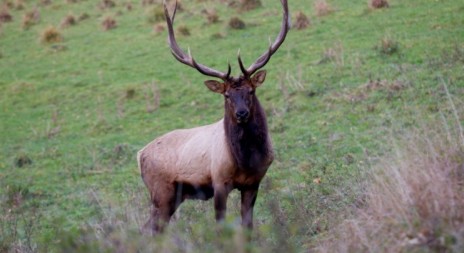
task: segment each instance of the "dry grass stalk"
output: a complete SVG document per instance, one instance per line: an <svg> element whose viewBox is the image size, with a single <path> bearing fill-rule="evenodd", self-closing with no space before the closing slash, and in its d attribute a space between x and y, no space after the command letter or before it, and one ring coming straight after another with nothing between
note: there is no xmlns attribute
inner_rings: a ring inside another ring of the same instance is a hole
<svg viewBox="0 0 464 253"><path fill-rule="evenodd" d="M101 25L104 31L107 31L113 29L117 27L117 23L115 19L113 17L109 16L102 21Z"/></svg>
<svg viewBox="0 0 464 253"><path fill-rule="evenodd" d="M298 30L301 30L306 28L310 25L310 21L308 17L301 11L298 11L296 15L296 21L294 27L295 28Z"/></svg>
<svg viewBox="0 0 464 253"><path fill-rule="evenodd" d="M332 7L328 4L326 0L316 0L314 3L314 8L316 12L316 15L320 17L323 16L325 16L333 12L333 11Z"/></svg>
<svg viewBox="0 0 464 253"><path fill-rule="evenodd" d="M77 24L77 20L75 16L72 14L68 14L62 21L60 25L61 28L64 28L75 25Z"/></svg>
<svg viewBox="0 0 464 253"><path fill-rule="evenodd" d="M63 38L60 31L53 26L48 26L41 34L41 42L44 43L57 43L63 41Z"/></svg>
<svg viewBox="0 0 464 253"><path fill-rule="evenodd" d="M368 4L369 6L369 8L374 9L387 8L389 7L389 3L388 0L369 0Z"/></svg>
<svg viewBox="0 0 464 253"><path fill-rule="evenodd" d="M442 114L442 120L436 124L425 124L399 137L398 141L393 141L393 154L379 162L372 171L368 173L370 179L364 192L364 205L356 211L352 218L346 220L329 232L330 236L319 245L318 252L460 252L464 246L464 196L462 192L464 184L464 140L461 123L450 123L454 119L448 119ZM460 122L456 108L450 98L451 109L454 113L455 122Z"/></svg>
<svg viewBox="0 0 464 253"><path fill-rule="evenodd" d="M146 111L149 113L156 111L159 107L160 101L160 93L157 85L153 82L154 83L148 84L146 86L146 91L144 94L146 102Z"/></svg>
<svg viewBox="0 0 464 253"><path fill-rule="evenodd" d="M21 24L23 29L27 29L36 24L40 21L40 14L38 10L39 9L34 9L34 10L27 12L23 15L22 24Z"/></svg>

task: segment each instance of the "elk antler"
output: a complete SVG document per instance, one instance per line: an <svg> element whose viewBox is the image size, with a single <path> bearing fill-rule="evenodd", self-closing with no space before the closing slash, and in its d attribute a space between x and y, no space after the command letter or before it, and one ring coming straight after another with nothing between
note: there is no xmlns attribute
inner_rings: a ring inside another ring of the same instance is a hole
<svg viewBox="0 0 464 253"><path fill-rule="evenodd" d="M172 53L175 58L182 63L187 65L196 69L201 73L208 76L220 78L224 81L230 79L231 67L229 62L227 74L208 67L204 65L200 64L195 61L191 55L190 48L187 55L177 44L174 32L173 25L176 12L177 8L177 0L176 2L174 10L172 17L171 18L167 9L166 2L167 1L163 1L165 14L169 33L169 44Z"/></svg>
<svg viewBox="0 0 464 253"><path fill-rule="evenodd" d="M241 70L245 77L249 77L255 72L261 68L265 66L272 56L278 49L284 41L286 37L288 31L290 27L290 23L288 11L288 5L287 0L280 0L283 8L283 18L280 32L277 37L273 44L270 43L269 49L260 56L249 68L245 69L242 61L240 55L240 51L238 54L238 60Z"/></svg>

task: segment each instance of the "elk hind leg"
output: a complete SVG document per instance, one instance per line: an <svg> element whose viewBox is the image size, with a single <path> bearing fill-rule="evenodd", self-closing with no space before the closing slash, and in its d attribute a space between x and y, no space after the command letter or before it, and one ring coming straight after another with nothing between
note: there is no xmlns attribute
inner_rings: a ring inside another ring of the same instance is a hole
<svg viewBox="0 0 464 253"><path fill-rule="evenodd" d="M150 217L143 229L146 233L154 235L163 232L164 228L169 222L176 209L180 205L181 201L178 200L176 192L174 185L169 185L156 192L156 194L152 193L152 208L150 213Z"/></svg>

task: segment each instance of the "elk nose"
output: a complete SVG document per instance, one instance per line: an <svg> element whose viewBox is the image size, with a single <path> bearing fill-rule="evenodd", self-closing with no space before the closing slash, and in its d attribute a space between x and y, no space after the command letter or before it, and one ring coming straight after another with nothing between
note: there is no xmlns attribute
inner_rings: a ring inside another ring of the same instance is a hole
<svg viewBox="0 0 464 253"><path fill-rule="evenodd" d="M236 115L237 119L241 120L246 119L248 118L249 114L248 110L240 110L236 112Z"/></svg>

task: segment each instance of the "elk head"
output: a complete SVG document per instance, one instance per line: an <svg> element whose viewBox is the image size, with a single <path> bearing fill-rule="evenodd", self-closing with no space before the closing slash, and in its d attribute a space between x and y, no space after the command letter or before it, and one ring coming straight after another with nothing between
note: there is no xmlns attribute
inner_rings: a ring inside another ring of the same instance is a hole
<svg viewBox="0 0 464 253"><path fill-rule="evenodd" d="M201 73L205 75L221 79L223 81L211 80L205 81L205 85L212 91L224 95L226 109L232 116L236 123L246 123L251 116L254 106L258 102L254 91L265 81L266 71L261 69L267 64L271 57L278 49L284 41L290 26L288 11L288 5L287 0L281 0L283 11L283 17L280 31L274 42L270 44L268 50L263 53L253 64L246 68L243 63L240 56L240 50L238 53L238 61L242 74L238 77L231 76L231 67L229 63L227 72L221 72L196 62L191 55L190 48L187 54L179 47L176 41L173 25L177 7L177 1L171 18L166 6L166 2L164 2L164 7L167 23L169 35L169 43L173 56L180 62L196 69Z"/></svg>

